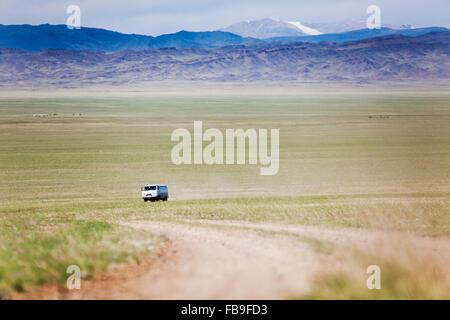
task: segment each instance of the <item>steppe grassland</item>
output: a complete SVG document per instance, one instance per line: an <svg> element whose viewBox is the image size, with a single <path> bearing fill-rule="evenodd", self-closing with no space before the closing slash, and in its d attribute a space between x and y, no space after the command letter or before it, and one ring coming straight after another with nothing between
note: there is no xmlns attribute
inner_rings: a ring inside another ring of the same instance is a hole
<svg viewBox="0 0 450 320"><path fill-rule="evenodd" d="M78 97L59 95L36 98L9 97L0 100L0 229L0 286L4 296L13 290L25 290L27 285L63 281L66 266L75 260L93 273L104 268L109 262L137 259L156 251L161 240L117 226L114 222L126 219L232 219L281 223L356 227L410 231L426 235L448 237L450 228L449 214L450 172L450 102L448 90L411 88L370 90L360 89L321 89L293 92L287 95L269 88L260 92L240 90L214 94L111 94ZM280 129L280 170L277 176L259 176L259 165L174 166L170 160L170 153L174 143L170 141L171 132L178 127L192 130L193 120L202 120L205 128L275 128ZM167 203L145 204L139 197L140 185L153 182L166 183L169 187L171 200Z"/></svg>

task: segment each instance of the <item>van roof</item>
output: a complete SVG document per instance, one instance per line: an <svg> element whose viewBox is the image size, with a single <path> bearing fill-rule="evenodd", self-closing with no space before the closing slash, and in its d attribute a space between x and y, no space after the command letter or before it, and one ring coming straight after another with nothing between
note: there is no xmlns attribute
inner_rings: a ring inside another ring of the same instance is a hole
<svg viewBox="0 0 450 320"><path fill-rule="evenodd" d="M144 185L144 187L153 186L165 186L167 185L159 184L150 184L148 185Z"/></svg>

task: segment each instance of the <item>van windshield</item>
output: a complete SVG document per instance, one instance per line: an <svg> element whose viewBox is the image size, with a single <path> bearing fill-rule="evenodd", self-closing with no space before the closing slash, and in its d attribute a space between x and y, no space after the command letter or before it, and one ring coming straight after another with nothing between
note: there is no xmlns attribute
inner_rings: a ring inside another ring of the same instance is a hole
<svg viewBox="0 0 450 320"><path fill-rule="evenodd" d="M144 191L155 190L156 190L156 186L145 186L144 189Z"/></svg>

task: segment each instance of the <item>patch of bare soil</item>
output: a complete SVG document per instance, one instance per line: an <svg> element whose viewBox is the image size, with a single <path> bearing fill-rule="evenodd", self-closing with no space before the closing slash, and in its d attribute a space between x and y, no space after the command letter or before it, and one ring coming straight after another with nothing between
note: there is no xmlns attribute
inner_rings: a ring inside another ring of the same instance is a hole
<svg viewBox="0 0 450 320"><path fill-rule="evenodd" d="M420 237L413 234L363 230L348 228L335 228L273 225L264 223L248 223L228 221L197 221L193 224L183 224L149 221L123 222L127 226L149 231L154 234L161 235L168 239L167 246L158 257L138 265L129 265L112 268L102 277L82 282L82 289L69 291L53 286L14 296L20 299L261 299L280 299L307 292L315 275L331 265L331 256L326 256L315 251L311 245L301 239L307 237L323 240L364 250L371 250L378 246L383 246L394 253L403 248L414 246L418 252L433 252L448 262L450 247L448 238L441 239Z"/></svg>
<svg viewBox="0 0 450 320"><path fill-rule="evenodd" d="M244 230L224 230L179 224L143 221L139 222L126 223L126 225L145 230L168 238L170 244L161 256L141 266L131 266L127 268L118 268L116 273L108 272L108 276L90 281L83 281L81 290L66 291L52 286L38 291L17 295L13 298L24 299L243 299L248 298L261 299L282 298L289 294L308 291L310 277L320 266L320 260L311 247L289 236L266 235Z"/></svg>

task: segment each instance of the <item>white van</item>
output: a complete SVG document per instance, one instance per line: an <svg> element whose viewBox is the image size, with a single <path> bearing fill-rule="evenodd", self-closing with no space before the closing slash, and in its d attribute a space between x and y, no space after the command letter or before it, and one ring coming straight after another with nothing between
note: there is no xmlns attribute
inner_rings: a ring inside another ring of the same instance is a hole
<svg viewBox="0 0 450 320"><path fill-rule="evenodd" d="M166 185L163 185L155 184L153 185L145 185L145 186L141 188L142 193L142 197L145 202L150 201L159 201L157 200L167 201L168 199L168 189Z"/></svg>

